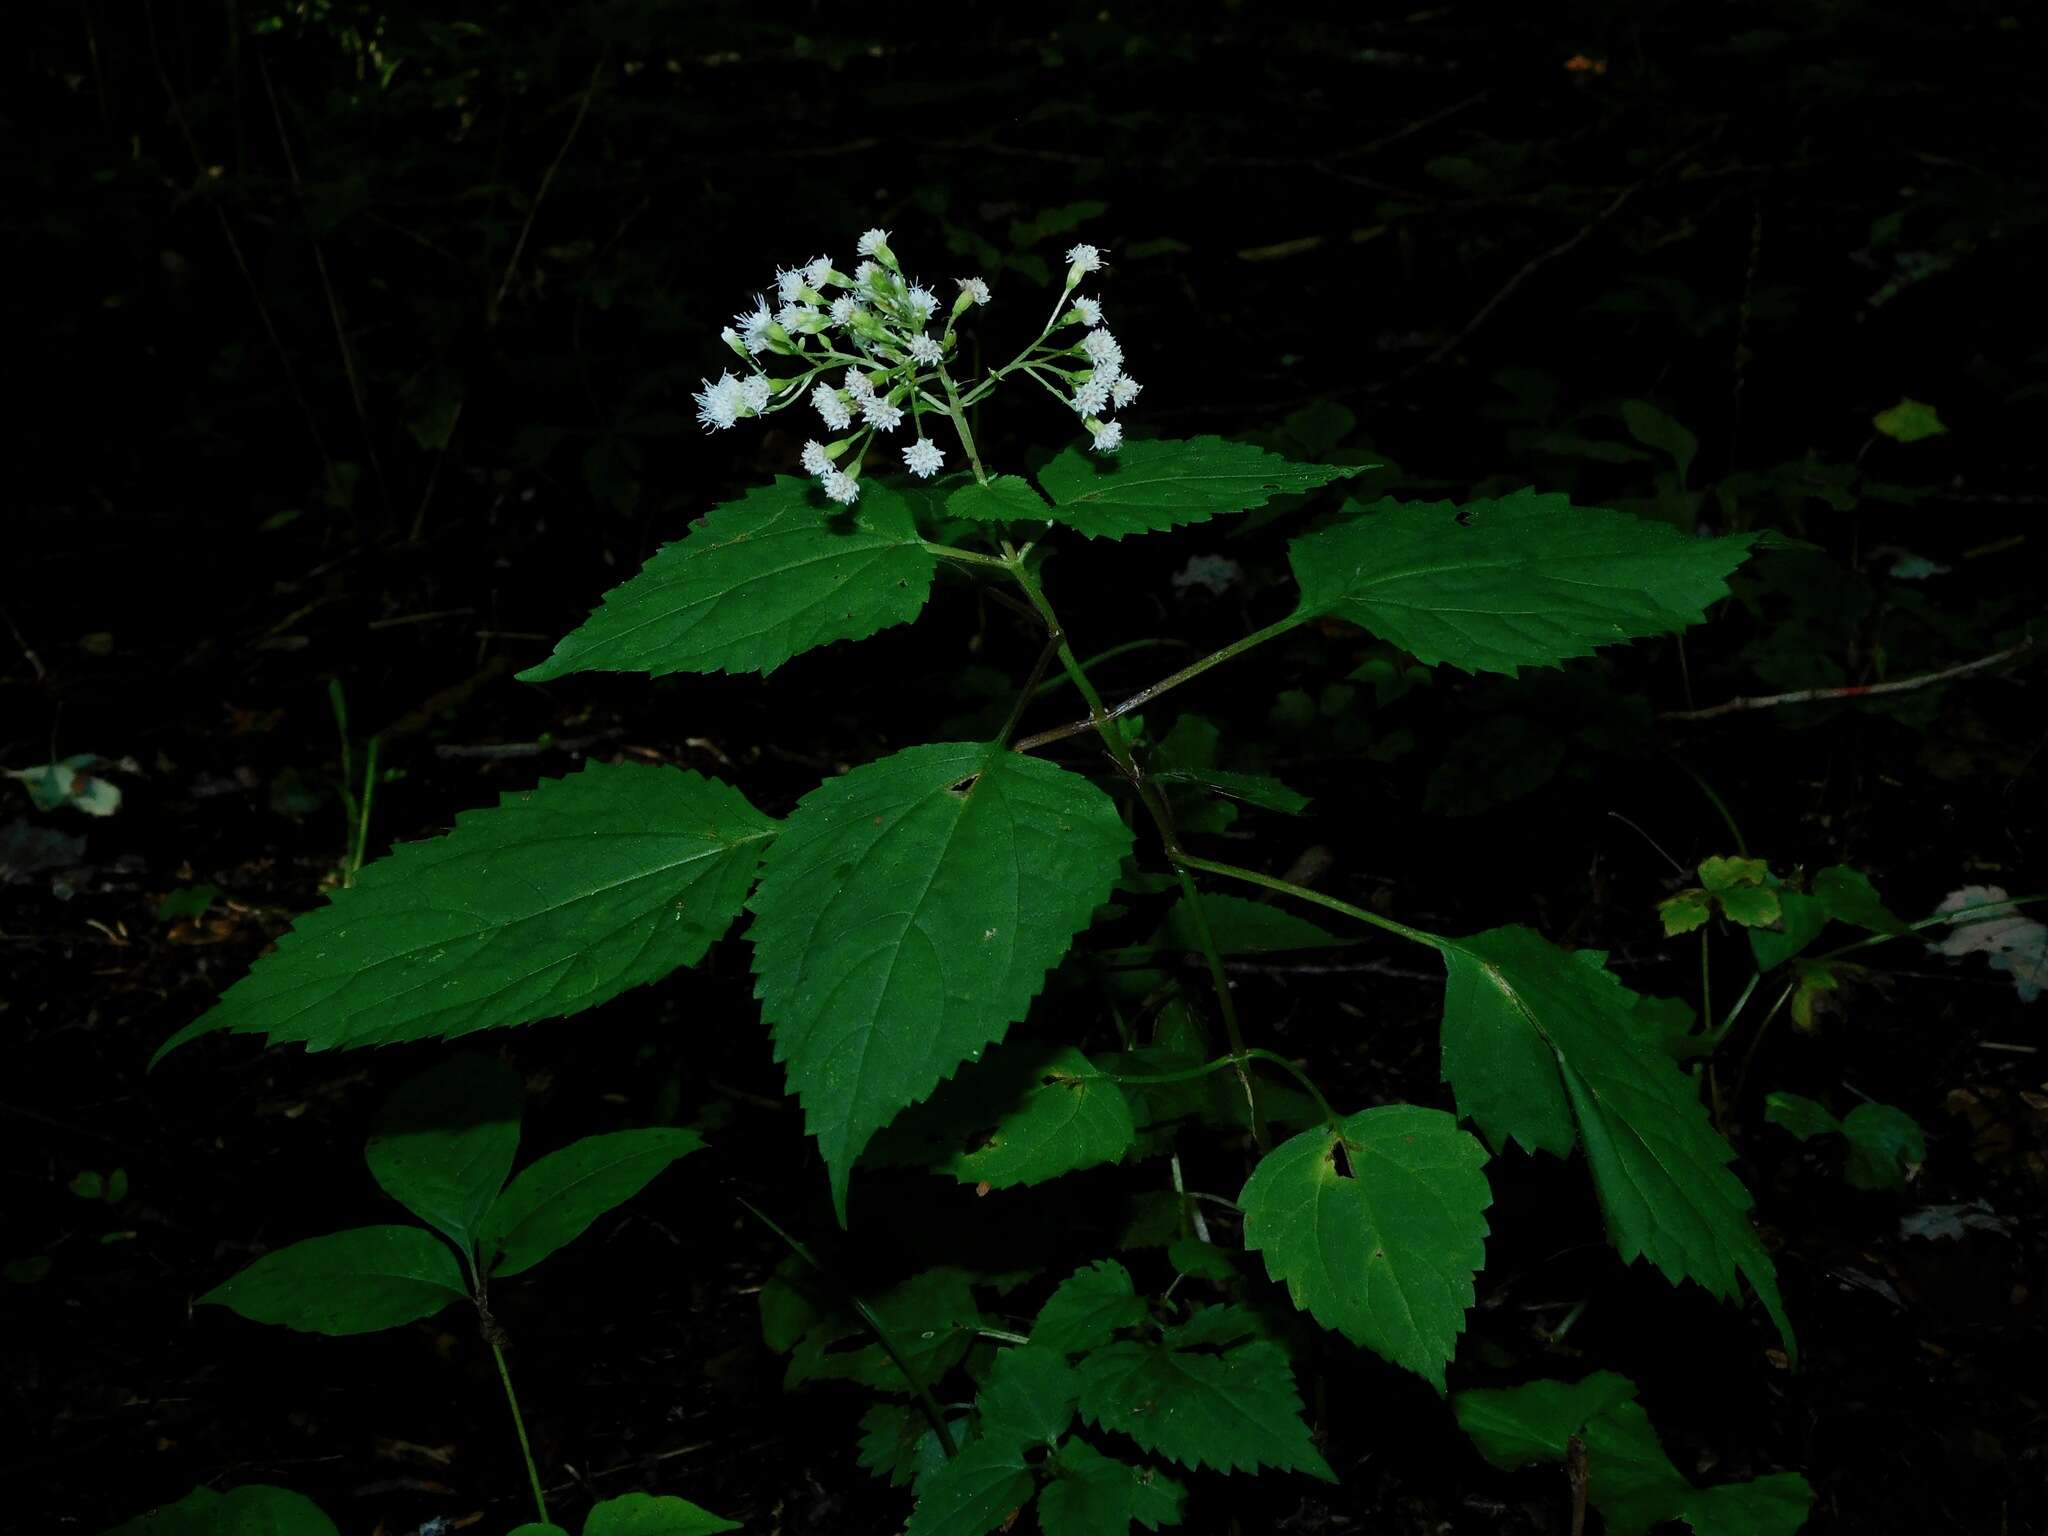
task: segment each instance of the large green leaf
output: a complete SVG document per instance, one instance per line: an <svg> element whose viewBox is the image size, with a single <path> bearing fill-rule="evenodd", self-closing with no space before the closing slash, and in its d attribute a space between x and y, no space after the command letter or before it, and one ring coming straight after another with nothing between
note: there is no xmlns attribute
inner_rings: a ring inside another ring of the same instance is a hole
<svg viewBox="0 0 2048 1536"><path fill-rule="evenodd" d="M1385 499L1291 545L1290 556L1302 593L1299 615L1341 617L1408 651L1422 662L1513 675L1524 665L1549 665L1592 654L1598 646L1678 630L1703 619L1706 605L1727 594L1725 578L1749 554L1750 536L1690 539L1663 525L1608 510L1572 507L1566 497L1524 490L1499 500L1404 504Z"/></svg>
<svg viewBox="0 0 2048 1536"><path fill-rule="evenodd" d="M1303 1471L1332 1482L1335 1476L1312 1443L1286 1353L1268 1339L1249 1339L1218 1354L1124 1339L1094 1350L1081 1363L1080 1412L1089 1423L1126 1434L1147 1452L1165 1456L1195 1469L1249 1470L1262 1466Z"/></svg>
<svg viewBox="0 0 2048 1536"><path fill-rule="evenodd" d="M951 492L944 502L945 511L951 516L981 521L1044 521L1053 516L1052 511L1027 479L1013 475L998 475L985 484L969 483Z"/></svg>
<svg viewBox="0 0 2048 1536"><path fill-rule="evenodd" d="M1734 1152L1712 1128L1694 1084L1631 1013L1638 1000L1613 977L1522 927L1506 927L1442 945L1448 969L1443 1035L1443 1071L1461 1110L1496 1149L1511 1139L1563 1156L1582 1139L1612 1241L1626 1262L1644 1255L1675 1284L1691 1277L1724 1301L1738 1296L1738 1274L1754 1289L1792 1352L1797 1353L1771 1263L1748 1217L1752 1199L1728 1166Z"/></svg>
<svg viewBox="0 0 2048 1536"><path fill-rule="evenodd" d="M1013 1437L1028 1443L1057 1444L1071 1423L1079 1388L1077 1375L1062 1352L1036 1343L997 1351L989 1368L988 1379L976 1398L984 1437Z"/></svg>
<svg viewBox="0 0 2048 1536"><path fill-rule="evenodd" d="M199 1299L200 1304L220 1304L251 1320L333 1336L385 1330L427 1317L469 1295L452 1250L440 1238L415 1226L375 1226L348 1230L300 1242L268 1254Z"/></svg>
<svg viewBox="0 0 2048 1536"><path fill-rule="evenodd" d="M851 1167L873 1135L1020 1021L1053 966L1107 895L1133 840L1108 796L1081 776L992 744L954 743L915 747L826 782L799 802L768 858L762 882L753 898L756 987L781 1061L823 1155L842 1222Z"/></svg>
<svg viewBox="0 0 2048 1536"><path fill-rule="evenodd" d="M1445 1371L1475 1296L1472 1278L1483 1264L1490 1190L1484 1175L1485 1149L1444 1111L1395 1104L1371 1109L1291 1138L1263 1157L1240 1195L1246 1247L1261 1252L1270 1278L1285 1282L1294 1301L1327 1327L1419 1374L1443 1392Z"/></svg>
<svg viewBox="0 0 2048 1536"><path fill-rule="evenodd" d="M899 494L867 481L862 501L848 513L822 506L811 481L782 476L705 515L684 538L659 550L635 577L605 595L601 606L542 663L518 675L525 681L547 681L579 670L632 671L657 676L678 672L769 672L801 652L839 640L860 639L915 617L927 599L936 561L920 540L911 511Z"/></svg>
<svg viewBox="0 0 2048 1536"><path fill-rule="evenodd" d="M497 807L463 813L445 837L401 846L296 925L211 1011L166 1042L158 1057L205 1031L225 1029L326 1049L445 1037L573 1013L699 960L738 914L775 825L729 786L688 771L646 764L592 764L562 779L504 795Z"/></svg>
<svg viewBox="0 0 2048 1536"><path fill-rule="evenodd" d="M1107 1344L1119 1330L1141 1326L1150 1315L1143 1301L1136 1296L1130 1275L1119 1262L1107 1258L1082 1268L1058 1286L1043 1306L1030 1333L1031 1343L1069 1354L1079 1354Z"/></svg>
<svg viewBox="0 0 2048 1536"><path fill-rule="evenodd" d="M600 1502L590 1509L583 1528L583 1536L710 1536L741 1529L739 1524L709 1512L681 1497L634 1492Z"/></svg>
<svg viewBox="0 0 2048 1536"><path fill-rule="evenodd" d="M1116 538L1210 520L1213 516L1257 508L1278 494L1308 492L1371 467L1296 463L1251 444L1207 436L1186 440L1143 440L1127 443L1114 457L1067 449L1039 471L1039 482L1055 504L1041 514L1091 537Z"/></svg>
<svg viewBox="0 0 2048 1536"><path fill-rule="evenodd" d="M309 1499L292 1491L270 1485L250 1484L223 1493L204 1487L194 1488L186 1497L115 1527L105 1536L336 1536L336 1525Z"/></svg>
<svg viewBox="0 0 2048 1536"><path fill-rule="evenodd" d="M1034 1483L1019 1440L983 1438L964 1447L926 1480L904 1536L981 1536L1007 1521L1032 1495Z"/></svg>
<svg viewBox="0 0 2048 1536"><path fill-rule="evenodd" d="M1641 1536L1671 1520L1683 1520L1700 1536L1793 1536L1804 1522L1814 1495L1804 1479L1793 1473L1776 1473L1750 1482L1695 1489L1671 1464L1635 1395L1634 1383L1612 1373L1598 1372L1577 1383L1539 1380L1518 1388L1461 1392L1452 1399L1457 1420L1488 1460L1507 1470L1539 1462L1565 1462L1574 1437L1585 1447L1589 1502L1599 1511L1609 1536Z"/></svg>
<svg viewBox="0 0 2048 1536"><path fill-rule="evenodd" d="M467 1253L473 1252L479 1225L502 1187L516 1153L525 1086L519 1073L499 1060L463 1052L401 1085L383 1104L364 1151L374 1177L387 1193Z"/></svg>
<svg viewBox="0 0 2048 1536"><path fill-rule="evenodd" d="M970 1184L986 1183L991 1189L1038 1183L1073 1170L1121 1159L1136 1142L1131 1106L1122 1090L1074 1047L1040 1042L1007 1041L938 1089L930 1100L911 1107L874 1140L868 1155L872 1162L924 1164Z"/></svg>
<svg viewBox="0 0 2048 1536"><path fill-rule="evenodd" d="M703 1140L692 1131L678 1128L648 1128L589 1136L536 1160L514 1179L483 1220L478 1245L488 1273L500 1277L521 1273L581 1235L596 1219L635 1195L675 1161L703 1147Z"/></svg>
<svg viewBox="0 0 2048 1536"><path fill-rule="evenodd" d="M1070 1437L1045 1464L1049 1477L1038 1497L1039 1523L1044 1536L1127 1536L1133 1522L1149 1530L1180 1523L1185 1490L1180 1483L1153 1468L1136 1468L1104 1455L1084 1440Z"/></svg>

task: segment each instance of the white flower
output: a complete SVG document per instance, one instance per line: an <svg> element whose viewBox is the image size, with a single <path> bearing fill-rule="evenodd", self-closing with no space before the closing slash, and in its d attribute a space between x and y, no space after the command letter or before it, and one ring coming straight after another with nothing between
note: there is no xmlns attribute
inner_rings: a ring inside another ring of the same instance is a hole
<svg viewBox="0 0 2048 1536"><path fill-rule="evenodd" d="M844 388L856 401L864 401L872 396L874 392L873 385L867 375L856 368L848 368Z"/></svg>
<svg viewBox="0 0 2048 1536"><path fill-rule="evenodd" d="M927 439L921 437L903 451L904 461L911 472L921 478L929 478L939 470L944 460L944 452Z"/></svg>
<svg viewBox="0 0 2048 1536"><path fill-rule="evenodd" d="M1092 444L1096 451L1106 453L1114 453L1122 444L1122 431L1120 423L1113 421L1094 426Z"/></svg>
<svg viewBox="0 0 2048 1536"><path fill-rule="evenodd" d="M1109 330L1105 328L1092 329L1082 342L1082 352L1100 368L1105 366L1120 367L1123 361L1122 349Z"/></svg>
<svg viewBox="0 0 2048 1536"><path fill-rule="evenodd" d="M860 236L857 245L858 254L864 257L872 257L880 250L886 247L888 238L888 231L880 228L871 228Z"/></svg>
<svg viewBox="0 0 2048 1536"><path fill-rule="evenodd" d="M850 323L857 306L851 295L839 295L832 300L829 313L832 323L843 328Z"/></svg>
<svg viewBox="0 0 2048 1536"><path fill-rule="evenodd" d="M1107 407L1110 396L1110 386L1099 377L1092 377L1077 389L1071 403L1074 409L1085 416L1098 413Z"/></svg>
<svg viewBox="0 0 2048 1536"><path fill-rule="evenodd" d="M1128 406L1136 399L1143 387L1138 381L1126 375L1118 378L1111 389L1111 399L1116 407L1121 408Z"/></svg>
<svg viewBox="0 0 2048 1536"><path fill-rule="evenodd" d="M829 499L841 504L849 504L857 500L859 493L859 481L835 468L823 476L823 488Z"/></svg>
<svg viewBox="0 0 2048 1536"><path fill-rule="evenodd" d="M1070 266L1078 266L1082 272L1092 273L1101 269L1101 252L1096 246L1085 244L1077 244L1066 253L1066 258Z"/></svg>
<svg viewBox="0 0 2048 1536"><path fill-rule="evenodd" d="M857 285L874 286L878 278L885 275L879 264L871 260L864 260L856 266L853 276Z"/></svg>
<svg viewBox="0 0 2048 1536"><path fill-rule="evenodd" d="M808 286L815 290L822 289L830 277L833 269L831 259L822 255L811 260L802 270L804 279Z"/></svg>
<svg viewBox="0 0 2048 1536"><path fill-rule="evenodd" d="M744 403L743 385L727 371L717 381L705 380L703 389L694 395L699 423L708 430L724 430L734 424Z"/></svg>
<svg viewBox="0 0 2048 1536"><path fill-rule="evenodd" d="M738 332L731 326L721 328L720 338L729 345L740 344L741 339Z"/></svg>
<svg viewBox="0 0 2048 1536"><path fill-rule="evenodd" d="M778 311L775 318L777 323L793 334L801 332L807 328L806 323L814 318L818 313L813 307L799 303L785 303Z"/></svg>
<svg viewBox="0 0 2048 1536"><path fill-rule="evenodd" d="M1096 299L1084 297L1076 297L1073 302L1073 307L1085 325L1092 328L1102 324L1101 306Z"/></svg>
<svg viewBox="0 0 2048 1536"><path fill-rule="evenodd" d="M811 402L818 411L828 429L835 431L843 431L851 425L851 414L836 392L821 382L810 395Z"/></svg>
<svg viewBox="0 0 2048 1536"><path fill-rule="evenodd" d="M808 473L818 476L824 476L833 472L833 465L823 446L814 440L805 443L801 452L801 464Z"/></svg>
<svg viewBox="0 0 2048 1536"><path fill-rule="evenodd" d="M775 322L764 298L758 298L754 311L737 314L734 319L744 345L750 353L759 353L768 347L768 328Z"/></svg>
<svg viewBox="0 0 2048 1536"><path fill-rule="evenodd" d="M741 398L750 412L758 415L767 408L771 393L771 382L765 374L753 374L739 385Z"/></svg>
<svg viewBox="0 0 2048 1536"><path fill-rule="evenodd" d="M914 285L909 288L905 301L906 306L916 317L920 323L927 321L936 310L938 302L935 295L921 285Z"/></svg>
<svg viewBox="0 0 2048 1536"><path fill-rule="evenodd" d="M939 342L927 335L920 333L910 339L908 347L910 356L918 362L928 364L938 364L943 358L943 349Z"/></svg>
<svg viewBox="0 0 2048 1536"><path fill-rule="evenodd" d="M981 277L957 279L958 286L972 296L973 302L978 305L988 305L992 296L988 285Z"/></svg>
<svg viewBox="0 0 2048 1536"><path fill-rule="evenodd" d="M904 414L901 407L890 404L885 397L871 393L861 401L862 418L870 425L882 431L894 431L901 424Z"/></svg>
<svg viewBox="0 0 2048 1536"><path fill-rule="evenodd" d="M786 303L792 303L799 300L807 281L806 271L802 268L782 269L778 268L776 279L779 297Z"/></svg>

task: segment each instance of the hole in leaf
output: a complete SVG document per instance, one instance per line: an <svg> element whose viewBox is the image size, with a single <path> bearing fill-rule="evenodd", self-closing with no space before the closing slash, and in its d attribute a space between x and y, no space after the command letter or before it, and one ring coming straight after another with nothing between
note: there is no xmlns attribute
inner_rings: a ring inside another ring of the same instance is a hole
<svg viewBox="0 0 2048 1536"><path fill-rule="evenodd" d="M1330 1157L1333 1168L1339 1177L1349 1179L1356 1177L1352 1166L1346 1143L1341 1138L1332 1142Z"/></svg>

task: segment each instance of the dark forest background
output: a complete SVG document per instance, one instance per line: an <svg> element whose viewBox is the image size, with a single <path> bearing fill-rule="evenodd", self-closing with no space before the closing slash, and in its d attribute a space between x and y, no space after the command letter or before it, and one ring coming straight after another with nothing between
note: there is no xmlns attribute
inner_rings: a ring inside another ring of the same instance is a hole
<svg viewBox="0 0 2048 1536"><path fill-rule="evenodd" d="M278 1481L315 1497L347 1531L410 1532L433 1517L515 1524L522 1483L487 1363L458 1321L338 1343L263 1330L189 1301L268 1245L384 1214L358 1158L370 1107L430 1052L320 1057L212 1040L149 1077L145 1060L335 879L370 738L378 740L371 854L593 754L680 762L726 778L778 815L825 772L999 721L1039 642L1018 618L947 581L920 623L753 678L511 680L704 509L795 463L802 428L699 433L688 395L725 360L716 332L773 273L883 224L913 274L991 280L979 333L1000 358L1029 338L1076 239L1108 248L1100 292L1144 392L1127 431L1249 436L1298 458L1377 464L1355 493L1458 500L1533 485L1706 532L1770 528L1808 545L1751 564L1707 628L1526 678L1413 679L1354 635L1309 630L1187 690L1194 708L1318 801L1311 823L1219 828L1238 862L1314 868L1325 889L1452 932L1513 920L1600 949L1644 992L1693 992L1698 950L1662 940L1653 909L1681 864L1733 850L1715 796L1778 869L1855 863L1909 920L1964 883L2041 888L2044 718L2029 656L1941 688L1678 723L1659 714L1748 695L1912 677L2017 647L2041 609L2048 359L2039 295L2048 231L2040 17L2020 5L1176 6L192 3L79 0L21 12L9 58L0 236L15 402L0 573L0 768L101 753L126 801L105 820L0 804L0 1025L5 1041L6 1481L15 1529L94 1532L201 1482ZM2048 1519L2040 1301L2048 1113L2040 1016L2003 975L1902 944L1814 1028L1765 1037L1726 1117L1808 1355L1789 1373L1756 1319L1614 1261L1580 1170L1515 1155L1495 1162L1494 1239L1453 1386L1608 1368L1631 1374L1678 1465L1706 1482L1791 1467L1819 1491L1811 1531L2038 1531ZM752 1298L782 1253L732 1202L739 1191L830 1247L825 1185L755 1019L743 945L726 944L699 973L500 1042L533 1085L527 1145L669 1119L717 1127L717 1170L675 1177L502 1304L545 1473L562 1497L674 1490L766 1532L894 1530L907 1502L854 1465L858 1395L783 1391ZM1419 1382L1334 1348L1310 1398L1341 1486L1236 1478L1190 1516L1192 1530L1565 1531L1563 1476L1492 1472ZM1208 649L1284 612L1286 505L1273 514L1059 558L1047 572L1087 654L1162 635ZM1445 1102L1434 1062L1440 980L1370 942L1350 972L1242 971L1243 1010L1264 1041L1310 1060L1340 1103ZM1125 1230L1113 1172L1014 1195L1001 1213L927 1177L879 1173L834 1261L862 1284L945 1259L1066 1274ZM1904 1197L1847 1189L1834 1162L1761 1120L1770 1088L1901 1105L1928 1129L1930 1156ZM1070 440L1056 405L1019 388L986 412L984 456L1021 470ZM1904 398L1933 405L1945 432L1904 442L1873 425ZM1154 647L1103 671L1114 696L1178 664ZM1982 1217L1945 1240L1907 1235L1913 1212L1954 1205ZM1191 1175L1230 1192L1245 1168L1233 1143ZM121 1168L120 1201L80 1199L74 1177ZM1191 557L1234 563L1229 580L1189 581Z"/></svg>

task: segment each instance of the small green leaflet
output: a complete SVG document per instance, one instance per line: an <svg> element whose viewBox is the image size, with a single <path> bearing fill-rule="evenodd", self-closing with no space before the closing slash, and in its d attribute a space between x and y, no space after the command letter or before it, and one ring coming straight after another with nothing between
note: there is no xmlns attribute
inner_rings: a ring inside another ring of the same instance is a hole
<svg viewBox="0 0 2048 1536"><path fill-rule="evenodd" d="M1935 407L1903 396L1897 404L1875 414L1871 422L1879 432L1901 443L1911 443L1946 434L1948 430Z"/></svg>
<svg viewBox="0 0 2048 1536"><path fill-rule="evenodd" d="M1197 1470L1208 1466L1227 1473L1265 1466L1305 1472L1331 1482L1336 1477L1312 1443L1286 1354L1270 1340L1250 1339L1219 1353L1177 1349L1167 1344L1118 1341L1096 1349L1080 1363L1082 1417L1091 1424L1124 1433L1149 1453L1165 1456Z"/></svg>
<svg viewBox="0 0 2048 1536"><path fill-rule="evenodd" d="M1038 1517L1043 1536L1127 1536L1133 1522L1149 1531L1180 1523L1185 1490L1181 1484L1156 1469L1133 1467L1102 1454L1083 1439L1071 1438L1063 1443L1045 1465L1049 1476L1038 1497Z"/></svg>
<svg viewBox="0 0 2048 1536"><path fill-rule="evenodd" d="M1867 875L1850 866L1838 865L1822 869L1813 876L1808 894L1783 887L1778 892L1782 913L1782 928L1751 931L1750 942L1759 970L1769 971L1804 951L1832 919L1876 933L1896 936L1907 932L1907 925L1886 908Z"/></svg>
<svg viewBox="0 0 2048 1536"><path fill-rule="evenodd" d="M631 1198L671 1164L705 1145L693 1131L677 1128L651 1128L592 1135L537 1160L516 1177L485 1216L479 1234L479 1246L488 1274L502 1278L525 1271L582 1234L597 1218Z"/></svg>
<svg viewBox="0 0 2048 1536"><path fill-rule="evenodd" d="M326 1049L455 1036L577 1012L699 960L739 913L765 847L778 827L729 786L689 771L654 765L593 763L571 775L503 796L498 806L463 813L445 837L404 845L363 870L357 883L299 921L211 1010L160 1047L157 1058L202 1033L223 1029Z"/></svg>
<svg viewBox="0 0 2048 1536"><path fill-rule="evenodd" d="M1464 504L1380 501L1290 545L1290 557L1302 594L1298 617L1334 616L1357 624L1428 663L1515 675L1521 666L1542 666L1591 655L1598 646L1679 630L1702 619L1706 605L1727 595L1726 576L1747 557L1753 536L1689 539L1670 527L1609 510L1572 507L1566 497L1523 490L1505 498Z"/></svg>
<svg viewBox="0 0 2048 1536"><path fill-rule="evenodd" d="M922 1163L968 1184L986 1184L993 1189L1038 1183L1077 1169L1120 1160L1136 1142L1131 1107L1122 1089L1072 1046L1008 1040L937 1090L929 1101L912 1106L875 1139L866 1155L872 1164Z"/></svg>
<svg viewBox="0 0 2048 1536"><path fill-rule="evenodd" d="M1484 1148L1444 1111L1391 1104L1292 1137L1262 1158L1240 1196L1246 1248L1262 1253L1269 1277L1285 1283L1294 1302L1323 1324L1445 1389L1444 1373L1475 1297L1472 1278L1484 1264L1485 1210L1491 1203Z"/></svg>
<svg viewBox="0 0 2048 1536"><path fill-rule="evenodd" d="M308 1332L341 1335L378 1331L422 1319L469 1295L452 1250L441 1239L418 1227L375 1226L348 1230L300 1242L270 1253L199 1299L200 1304L220 1304L249 1319Z"/></svg>
<svg viewBox="0 0 2048 1536"><path fill-rule="evenodd" d="M605 595L601 606L542 663L518 675L523 681L542 682L580 671L629 671L658 676L679 672L771 672L797 654L836 641L861 639L916 617L928 597L937 559L924 547L907 503L887 487L868 481L857 509L842 513L823 504L809 480L780 477L708 513L684 538L659 550L635 577Z"/></svg>
<svg viewBox="0 0 2048 1536"><path fill-rule="evenodd" d="M1018 475L995 476L985 485L970 483L952 492L946 499L945 510L951 516L983 521L1046 521L1055 514L1028 481Z"/></svg>
<svg viewBox="0 0 2048 1536"><path fill-rule="evenodd" d="M1117 1331L1142 1325L1150 1316L1144 1302L1135 1295L1130 1275L1119 1262L1107 1258L1079 1270L1057 1288L1044 1304L1030 1333L1031 1344L1070 1354L1084 1353L1109 1343Z"/></svg>
<svg viewBox="0 0 2048 1536"><path fill-rule="evenodd" d="M1091 454L1070 447L1046 465L1037 478L1055 505L1038 513L1091 537L1120 539L1128 535L1159 531L1261 506L1277 494L1309 492L1373 466L1302 464L1249 444L1205 436L1187 440L1143 440L1126 443L1114 456Z"/></svg>
<svg viewBox="0 0 2048 1536"><path fill-rule="evenodd" d="M1765 1118L1805 1142L1817 1135L1838 1134L1849 1144L1844 1176L1852 1187L1868 1190L1903 1190L1912 1169L1926 1160L1925 1135L1912 1116L1892 1106L1868 1102L1859 1104L1839 1121L1820 1103L1796 1094L1775 1091L1766 1098Z"/></svg>
<svg viewBox="0 0 2048 1536"><path fill-rule="evenodd" d="M1804 1523L1814 1497L1805 1479L1794 1473L1776 1473L1748 1482L1696 1489L1671 1465L1635 1395L1634 1383L1614 1373L1597 1372L1576 1384L1545 1379L1515 1389L1466 1391L1454 1395L1453 1406L1459 1423L1490 1462L1508 1471L1538 1462L1565 1462L1573 1437L1585 1446L1589 1502L1599 1511L1609 1536L1643 1536L1666 1521L1683 1520L1699 1536L1793 1536Z"/></svg>
<svg viewBox="0 0 2048 1536"><path fill-rule="evenodd" d="M594 1504L585 1520L582 1536L712 1536L741 1529L738 1523L720 1517L681 1497L635 1492Z"/></svg>
<svg viewBox="0 0 2048 1536"><path fill-rule="evenodd" d="M370 1171L387 1193L465 1252L473 1251L479 1226L509 1174L519 1141L519 1123L524 1104L524 1079L499 1060L462 1052L402 1085L385 1100L364 1150Z"/></svg>
<svg viewBox="0 0 2048 1536"><path fill-rule="evenodd" d="M223 1493L199 1486L181 1499L114 1528L104 1536L336 1536L336 1525L309 1499L292 1491L270 1485L250 1484Z"/></svg>
<svg viewBox="0 0 2048 1536"><path fill-rule="evenodd" d="M927 1479L904 1536L983 1536L1003 1523L1032 1496L1035 1482L1025 1461L1022 1443L1015 1440L981 1438L967 1445Z"/></svg>
<svg viewBox="0 0 2048 1536"><path fill-rule="evenodd" d="M1216 794L1261 808L1289 815L1300 815L1310 803L1310 799L1268 775L1203 768L1190 770L1167 769L1149 775L1157 782L1172 784L1186 783L1206 789Z"/></svg>
<svg viewBox="0 0 2048 1536"><path fill-rule="evenodd" d="M948 743L911 748L825 783L797 804L768 858L761 885L753 897L756 990L789 1082L820 1145L842 1223L851 1167L874 1134L1021 1020L1051 969L1107 896L1133 841L1107 794L1079 775L988 743Z"/></svg>
<svg viewBox="0 0 2048 1536"><path fill-rule="evenodd" d="M1443 1070L1462 1115L1474 1121L1496 1150L1511 1139L1564 1157L1581 1138L1613 1242L1626 1263L1644 1255L1675 1284L1691 1277L1723 1301L1738 1296L1738 1274L1749 1281L1796 1359L1796 1346L1780 1301L1774 1269L1749 1219L1750 1196L1728 1167L1734 1152L1712 1128L1692 1082L1632 1015L1636 1000L1617 980L1524 928L1506 927L1442 944L1448 970L1443 1031Z"/></svg>

